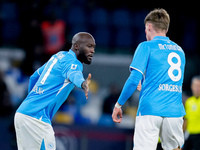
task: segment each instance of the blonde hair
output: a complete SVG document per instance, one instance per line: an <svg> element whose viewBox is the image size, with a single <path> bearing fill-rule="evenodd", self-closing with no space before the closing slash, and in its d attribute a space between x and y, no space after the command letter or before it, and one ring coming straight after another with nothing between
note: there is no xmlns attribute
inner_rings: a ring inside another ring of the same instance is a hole
<svg viewBox="0 0 200 150"><path fill-rule="evenodd" d="M170 18L169 15L166 10L165 10L161 8L162 9L155 9L149 13L146 17L144 21L145 25L147 24L145 23L149 23L148 22L153 24L153 26L156 31L159 30L164 30L168 31L169 26L170 22Z"/></svg>

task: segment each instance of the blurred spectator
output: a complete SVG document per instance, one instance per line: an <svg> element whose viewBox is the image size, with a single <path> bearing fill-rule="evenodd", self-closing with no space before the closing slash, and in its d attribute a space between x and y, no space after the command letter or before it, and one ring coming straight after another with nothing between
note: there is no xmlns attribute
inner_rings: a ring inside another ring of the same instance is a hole
<svg viewBox="0 0 200 150"><path fill-rule="evenodd" d="M74 88L74 90L70 93L68 98L67 99L60 108L58 112L56 114L54 121L57 123L74 124L89 124L91 123L90 119L86 116L84 116L81 114L81 110L82 106L86 104L87 102L87 101L85 97L84 92L79 90L78 88ZM89 96L90 98L90 93Z"/></svg>
<svg viewBox="0 0 200 150"><path fill-rule="evenodd" d="M184 146L183 150L199 150L200 148L200 74L199 76L195 76L192 78L191 87L192 92L193 96L187 99L185 103L185 107L186 113L184 126L189 134L189 136L186 141Z"/></svg>
<svg viewBox="0 0 200 150"><path fill-rule="evenodd" d="M76 116L78 112L77 107L75 103L76 100L75 99L73 95L71 94L70 93L67 99L60 108L58 112L56 114L54 118L54 120L57 124L58 123L73 124L75 121L75 116Z"/></svg>
<svg viewBox="0 0 200 150"><path fill-rule="evenodd" d="M118 86L115 84L111 84L109 88L109 94L105 99L103 103L102 109L103 109L102 115L99 120L98 124L100 125L109 126L113 126L114 124L111 117L114 106L120 94L120 92Z"/></svg>
<svg viewBox="0 0 200 150"><path fill-rule="evenodd" d="M0 134L0 145L1 149L11 150L11 142L15 143L15 135L12 129L13 121L13 116L14 108L11 101L10 94L8 90L6 82L4 80L4 76L3 72L0 71ZM13 147L13 149L17 149L14 147ZM8 141L10 142L8 145ZM14 146L14 144L12 145Z"/></svg>
<svg viewBox="0 0 200 150"><path fill-rule="evenodd" d="M7 85L8 90L10 93L10 97L12 105L16 108L21 102L24 98L27 92L28 87L29 77L25 75L19 67L21 62L15 61L13 59L12 66L6 71L5 76L5 81Z"/></svg>
<svg viewBox="0 0 200 150"><path fill-rule="evenodd" d="M12 114L13 107L10 99L10 95L8 91L6 83L5 83L3 78L3 74L4 73L0 72L0 116L2 117L7 116Z"/></svg>
<svg viewBox="0 0 200 150"><path fill-rule="evenodd" d="M110 91L109 95L105 98L103 105L103 113L111 115L115 104L117 99L119 98L120 91L119 90L118 86L115 84L111 84L109 88L109 93Z"/></svg>
<svg viewBox="0 0 200 150"><path fill-rule="evenodd" d="M56 18L55 13L52 13L50 16L49 20L45 21L42 22L41 27L43 35L44 40L45 52L47 55L51 55L54 54L63 48L65 44L65 30L66 26L64 21Z"/></svg>

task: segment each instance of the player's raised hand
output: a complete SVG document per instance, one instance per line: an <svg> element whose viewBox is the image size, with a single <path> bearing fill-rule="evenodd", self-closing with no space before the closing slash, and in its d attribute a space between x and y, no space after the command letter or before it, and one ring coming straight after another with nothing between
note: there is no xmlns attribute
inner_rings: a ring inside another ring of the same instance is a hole
<svg viewBox="0 0 200 150"><path fill-rule="evenodd" d="M114 122L119 123L122 121L122 109L120 108L114 107L112 115L112 118Z"/></svg>
<svg viewBox="0 0 200 150"><path fill-rule="evenodd" d="M89 72L87 79L82 83L82 87L85 93L86 99L88 99L89 85L91 81L91 75Z"/></svg>

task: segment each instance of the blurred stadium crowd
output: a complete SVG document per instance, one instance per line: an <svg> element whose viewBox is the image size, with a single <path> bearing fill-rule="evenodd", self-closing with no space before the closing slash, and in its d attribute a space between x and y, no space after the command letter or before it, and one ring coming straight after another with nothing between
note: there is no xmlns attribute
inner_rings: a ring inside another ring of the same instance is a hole
<svg viewBox="0 0 200 150"><path fill-rule="evenodd" d="M133 5L132 1L125 0L123 4L120 0L109 0L105 1L99 0L32 0L25 1L19 0L0 0L0 84L0 118L1 128L5 128L9 126L9 132L13 133L12 120L14 112L26 95L27 91L29 76L39 67L48 60L51 55L61 50L68 50L71 46L71 39L74 34L81 31L85 31L90 33L94 36L97 45L96 50L96 55L103 61L96 62L89 70L89 66L85 66L85 74L93 71L95 75L91 85L91 92L88 102L84 97L84 93L78 89L73 90L65 104L61 108L55 117L54 122L58 123L75 124L95 124L107 126L114 126L111 117L112 109L119 95L123 84L128 74L128 63L119 62L127 58L132 58L137 45L141 42L145 41L144 26L144 19L147 13L154 8L159 7L164 7L169 13L171 17L171 23L168 35L171 39L181 45L185 52L187 62L183 89L184 101L191 95L190 85L191 79L194 75L200 74L200 51L198 45L198 35L199 31L198 26L197 13L184 5L180 8L160 5L154 3L155 6L149 3L145 6L141 5ZM134 124L134 117L137 109L138 97L139 93L135 92L131 99L124 108L125 113L124 120L125 123L120 126L123 128L132 128ZM121 76L125 77L121 80L114 75L119 73L119 67L126 67L127 72L120 71ZM118 63L106 64L104 60L108 56L112 57L114 61L118 61ZM104 85L102 74L107 74L111 76L106 80L113 81ZM97 67L105 69L103 73L98 73ZM122 85L117 85L120 81ZM4 129L4 134L8 131ZM151 1L156 3L156 0ZM11 133L10 138L13 138ZM116 59L113 57L117 55ZM142 4L142 2L137 3Z"/></svg>

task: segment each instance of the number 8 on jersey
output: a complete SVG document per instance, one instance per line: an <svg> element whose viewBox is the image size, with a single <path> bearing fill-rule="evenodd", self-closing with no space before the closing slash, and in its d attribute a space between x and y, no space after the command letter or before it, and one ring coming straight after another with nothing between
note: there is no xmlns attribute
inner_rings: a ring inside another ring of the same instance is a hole
<svg viewBox="0 0 200 150"><path fill-rule="evenodd" d="M170 68L168 70L168 74L171 80L174 81L179 81L181 78L182 73L181 70L180 65L181 67L181 61L180 57L177 53L173 52L171 52L168 56L168 62L170 66ZM175 69L176 70L178 71L178 75L176 77L173 73ZM175 63L171 60L175 57L177 59L177 63Z"/></svg>

